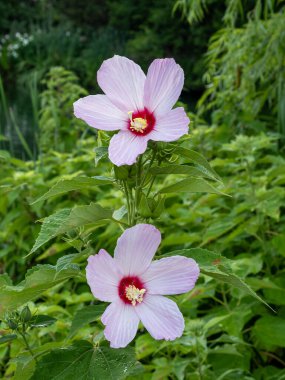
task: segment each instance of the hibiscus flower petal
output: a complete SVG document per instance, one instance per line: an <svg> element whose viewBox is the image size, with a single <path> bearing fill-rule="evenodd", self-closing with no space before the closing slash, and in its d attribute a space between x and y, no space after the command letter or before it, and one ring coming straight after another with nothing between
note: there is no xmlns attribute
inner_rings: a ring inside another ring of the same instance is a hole
<svg viewBox="0 0 285 380"><path fill-rule="evenodd" d="M102 301L111 302L119 298L118 291L118 286L119 282L122 277L119 266L111 256L102 248L97 255L89 256L88 260L88 264L86 268L86 275L88 284L90 287L92 292L95 297Z"/></svg>
<svg viewBox="0 0 285 380"><path fill-rule="evenodd" d="M114 57L104 61L97 74L97 80L100 87L112 102L114 104L124 112L134 111L143 109L143 95L145 79L145 75L140 66L127 58L115 55Z"/></svg>
<svg viewBox="0 0 285 380"><path fill-rule="evenodd" d="M188 133L188 128L190 121L182 107L179 107L172 110L163 116L157 119L154 129L148 134L148 138L155 141L162 141L166 142L175 141L179 139L183 135Z"/></svg>
<svg viewBox="0 0 285 380"><path fill-rule="evenodd" d="M126 114L119 109L110 101L106 95L91 95L85 97L78 100L74 103L74 113L77 118L84 120L87 124L96 129L110 131L127 128L127 119Z"/></svg>
<svg viewBox="0 0 285 380"><path fill-rule="evenodd" d="M161 241L161 235L158 229L151 225L145 224L139 224L124 231L124 232L118 240L114 255L114 259L118 262L125 276L132 275L137 276L144 272L149 266L154 255Z"/></svg>
<svg viewBox="0 0 285 380"><path fill-rule="evenodd" d="M139 322L139 318L136 313L133 306L125 304L120 300L111 303L107 308L101 318L102 322L106 327L104 331L104 334L107 340L110 341L110 346L113 348L122 348L127 346L134 338L136 334L138 327Z"/></svg>
<svg viewBox="0 0 285 380"><path fill-rule="evenodd" d="M144 153L147 148L148 136L138 136L134 134L129 131L121 131L110 139L109 149L108 151L109 153L109 157L112 162L117 166L127 165L131 165L135 163L137 158L140 154Z"/></svg>
<svg viewBox="0 0 285 380"><path fill-rule="evenodd" d="M146 294L142 303L137 305L135 308L135 310L141 321L152 337L158 340L162 339L169 340L173 340L181 336L183 332L184 328L184 318L175 302L165 297L158 295L152 295Z"/></svg>
<svg viewBox="0 0 285 380"><path fill-rule="evenodd" d="M174 59L155 59L149 67L145 83L144 94L144 105L152 112L154 112L156 117L165 113L169 112L177 101L181 93L184 82L184 74L182 68L176 63Z"/></svg>
<svg viewBox="0 0 285 380"><path fill-rule="evenodd" d="M149 295L150 294L171 295L184 293L190 291L194 286L199 274L199 268L195 260L181 256L174 256L165 258L152 262L148 269L142 276L142 280L146 287Z"/></svg>

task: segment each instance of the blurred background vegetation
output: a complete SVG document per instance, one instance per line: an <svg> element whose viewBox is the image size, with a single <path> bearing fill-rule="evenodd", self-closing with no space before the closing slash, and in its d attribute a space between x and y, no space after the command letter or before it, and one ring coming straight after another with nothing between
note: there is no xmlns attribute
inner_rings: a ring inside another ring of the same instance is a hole
<svg viewBox="0 0 285 380"><path fill-rule="evenodd" d="M74 232L67 240L59 239L41 249L38 255L26 257L33 245L40 227L37 221L63 208L97 199L104 206L120 208L124 202L110 186L77 192L32 205L31 201L45 192L61 178L71 178L81 175L110 175L112 167L104 155L94 152L96 138L103 153L104 138L73 117L72 103L83 95L100 92L96 80L96 73L103 60L116 54L125 55L139 63L145 71L152 60L159 57L174 57L184 70L186 80L181 99L188 111L192 122L189 136L184 143L204 155L223 179L226 192L233 197L227 198L213 194L169 196L166 200L165 211L156 223L163 232L162 253L181 248L201 247L218 251L235 261L234 270L277 311L275 315L253 298L204 276L193 292L176 298L186 319L186 334L173 343L154 341L143 331L135 343L137 357L143 365L143 370L134 375L137 379L220 380L244 379L271 380L285 379L285 272L284 268L285 246L285 23L285 2L281 0L103 0L90 1L60 0L0 0L0 261L0 271L8 273L15 283L23 280L27 269L39 263L55 264L65 255L74 255L88 247L87 255L103 247L111 252L120 233L116 225L100 226ZM63 345L74 314L94 300L84 280L75 280L48 291L36 302L30 304L30 308L57 318L57 324L31 333L32 344L40 354L51 348ZM3 359L0 367L4 378L29 379L32 373L24 369L23 344L17 340L1 346L0 354ZM98 321L76 333L73 338L84 338L102 330ZM86 260L81 258L77 260L83 268Z"/></svg>

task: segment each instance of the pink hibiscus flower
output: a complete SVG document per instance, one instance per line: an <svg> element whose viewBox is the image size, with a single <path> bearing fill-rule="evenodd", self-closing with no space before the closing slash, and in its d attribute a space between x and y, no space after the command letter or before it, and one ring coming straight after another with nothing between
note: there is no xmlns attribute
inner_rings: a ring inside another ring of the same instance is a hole
<svg viewBox="0 0 285 380"><path fill-rule="evenodd" d="M196 262L192 259L181 256L174 256L160 259L151 263L153 257L161 241L161 234L154 226L146 224L139 224L126 230L118 240L113 259L103 248L97 254L88 258L88 264L86 270L88 283L94 296L102 301L111 302L102 316L102 322L106 326L104 332L106 339L110 341L112 348L126 347L135 337L140 320L154 339L174 340L182 335L184 328L184 319L176 303L163 296L184 293L192 289L199 275L199 268Z"/></svg>
<svg viewBox="0 0 285 380"><path fill-rule="evenodd" d="M145 152L148 140L161 141L167 142L176 140L188 132L188 126L190 121L182 107L171 109L177 101L183 88L184 74L180 66L172 59L155 59L149 67L146 77L139 65L125 57L115 56L103 62L97 74L97 82L106 95L91 95L80 99L74 103L74 115L83 120L93 128L108 131L121 130L111 138L109 149L109 158L117 166L134 164L137 156Z"/></svg>

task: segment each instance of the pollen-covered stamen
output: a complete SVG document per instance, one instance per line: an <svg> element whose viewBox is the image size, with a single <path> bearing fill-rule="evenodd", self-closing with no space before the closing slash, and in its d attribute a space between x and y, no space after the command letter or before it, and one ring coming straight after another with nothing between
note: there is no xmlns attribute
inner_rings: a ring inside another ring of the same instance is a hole
<svg viewBox="0 0 285 380"><path fill-rule="evenodd" d="M155 123L156 122L154 114L150 112L147 108L143 108L145 109L134 111L129 111L128 113L129 119L127 122L127 127L134 135L142 137L143 136L147 135L154 129Z"/></svg>
<svg viewBox="0 0 285 380"><path fill-rule="evenodd" d="M124 303L129 304L133 306L135 306L143 301L144 295L146 294L147 290L140 278L136 276L127 276L123 278L122 278L119 284L118 285L118 292L119 296Z"/></svg>
<svg viewBox="0 0 285 380"><path fill-rule="evenodd" d="M133 119L132 117L133 111L129 111L128 114L129 114L130 122L130 128L133 132L134 131L141 133L144 133L145 129L147 129L148 125L147 120L143 118L139 117Z"/></svg>
<svg viewBox="0 0 285 380"><path fill-rule="evenodd" d="M140 303L143 301L143 297L146 291L146 289L139 289L134 286L134 285L130 285L125 289L126 297L130 302L131 300L131 304L135 307L136 303Z"/></svg>

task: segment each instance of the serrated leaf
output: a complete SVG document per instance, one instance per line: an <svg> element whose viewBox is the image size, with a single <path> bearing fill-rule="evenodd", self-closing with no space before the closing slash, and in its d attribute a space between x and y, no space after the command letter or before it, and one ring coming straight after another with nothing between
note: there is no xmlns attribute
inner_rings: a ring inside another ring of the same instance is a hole
<svg viewBox="0 0 285 380"><path fill-rule="evenodd" d="M181 147L177 147L174 152L175 154L180 155L188 159L192 162L199 167L199 169L212 178L221 182L222 182L221 178L219 176L211 166L207 160L200 154L192 150Z"/></svg>
<svg viewBox="0 0 285 380"><path fill-rule="evenodd" d="M70 328L69 338L70 338L75 335L78 330L88 324L88 323L93 322L101 316L104 312L106 308L106 305L90 305L83 308L76 313L72 322L71 329Z"/></svg>
<svg viewBox="0 0 285 380"><path fill-rule="evenodd" d="M37 315L33 316L29 322L29 323L31 326L32 327L45 327L53 324L58 320L55 318L51 317L47 315Z"/></svg>
<svg viewBox="0 0 285 380"><path fill-rule="evenodd" d="M164 256L169 256L180 255L192 258L198 263L201 272L211 277L243 290L246 293L252 296L264 304L272 310L272 308L259 296L251 289L249 285L245 283L242 279L233 273L231 267L234 261L224 257L217 253L207 250L199 248L195 248L191 249L186 249L172 252Z"/></svg>
<svg viewBox="0 0 285 380"><path fill-rule="evenodd" d="M176 165L172 164L174 165L165 166L159 167L161 166L151 168L150 172L155 175L166 174L178 174L191 176L196 177L205 177L216 181L218 180L204 171L196 167L187 165Z"/></svg>
<svg viewBox="0 0 285 380"><path fill-rule="evenodd" d="M17 339L17 335L15 334L6 334L8 335L4 335L0 337L0 344L5 344L3 343L9 342L13 340Z"/></svg>
<svg viewBox="0 0 285 380"><path fill-rule="evenodd" d="M2 286L0 292L0 315L3 315L4 312L13 310L38 297L42 295L42 293L56 285L76 276L80 273L80 268L73 264L59 271L57 271L55 267L51 265L39 265L35 266L27 272L25 280L15 286L7 285Z"/></svg>
<svg viewBox="0 0 285 380"><path fill-rule="evenodd" d="M119 380L124 378L129 374L131 369L135 366L136 361L134 349L130 347L123 349L112 349L105 346L95 347L90 343L86 341L78 341L68 348L57 349L52 351L46 355L37 363L36 368L31 380L51 380L68 380L72 379L81 380L106 380L110 379Z"/></svg>
<svg viewBox="0 0 285 380"><path fill-rule="evenodd" d="M209 193L226 195L215 188L210 184L202 178L190 177L171 185L163 188L158 192L163 194L168 193L179 193L183 192L196 193L202 192L203 193Z"/></svg>
<svg viewBox="0 0 285 380"><path fill-rule="evenodd" d="M30 253L34 252L43 245L50 240L55 237L60 233L58 232L69 216L71 212L71 209L62 209L44 219L40 232Z"/></svg>
<svg viewBox="0 0 285 380"><path fill-rule="evenodd" d="M97 222L103 220L108 219L112 219L113 210L106 209L97 204L92 203L89 205L77 206L72 209L69 216L65 221L65 223L59 230L59 234L64 233L74 228Z"/></svg>
<svg viewBox="0 0 285 380"><path fill-rule="evenodd" d="M40 232L32 249L30 254L34 252L38 249L44 244L53 238L57 236L65 233L75 228L107 219L112 219L112 211L103 208L99 205L92 203L89 205L77 206L72 209L65 209L61 210L50 216L44 219Z"/></svg>
<svg viewBox="0 0 285 380"><path fill-rule="evenodd" d="M71 254L65 255L61 257L57 260L56 266L56 270L59 271L66 267L67 267L75 260L81 256L82 256L81 253L77 253L75 254Z"/></svg>
<svg viewBox="0 0 285 380"><path fill-rule="evenodd" d="M69 180L61 180L54 185L50 190L39 198L32 202L31 205L48 199L60 195L62 195L71 191L89 189L95 186L113 184L113 178L103 177L98 176L96 177L80 177Z"/></svg>

